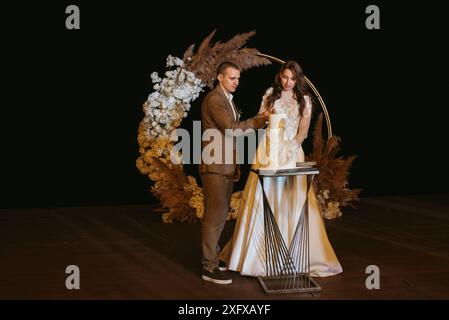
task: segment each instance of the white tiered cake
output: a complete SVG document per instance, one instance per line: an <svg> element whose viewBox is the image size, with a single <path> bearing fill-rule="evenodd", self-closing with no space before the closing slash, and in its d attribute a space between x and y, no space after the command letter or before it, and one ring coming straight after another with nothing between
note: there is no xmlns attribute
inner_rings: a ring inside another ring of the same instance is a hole
<svg viewBox="0 0 449 320"><path fill-rule="evenodd" d="M273 170L281 169L285 169L296 168L296 163L294 158L289 161L285 161L285 158L282 153L286 151L284 147L285 142L283 140L284 134L285 120L288 116L285 114L272 114L269 118L269 123L267 131L266 144L266 149L269 156L269 160L267 165L263 168Z"/></svg>
<svg viewBox="0 0 449 320"><path fill-rule="evenodd" d="M285 141L284 133L286 114L272 114L269 118L269 124L266 133L265 142L258 155L259 159L259 169L266 174L285 172L290 172L299 168L303 169L307 168L311 168L316 165L316 162L310 161L297 161L304 158L297 154L297 147L290 141Z"/></svg>

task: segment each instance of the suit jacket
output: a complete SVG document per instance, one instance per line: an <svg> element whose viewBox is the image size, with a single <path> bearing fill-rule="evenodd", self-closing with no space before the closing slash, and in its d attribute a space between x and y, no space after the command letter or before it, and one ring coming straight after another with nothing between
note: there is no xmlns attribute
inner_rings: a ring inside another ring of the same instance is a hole
<svg viewBox="0 0 449 320"><path fill-rule="evenodd" d="M244 121L239 121L239 115L235 107L235 112L237 116L237 121L234 116L233 107L221 87L218 84L214 89L207 94L202 103L201 112L203 130L211 129L215 129L219 132L222 143L221 146L221 152L222 156L221 163L217 163L205 164L203 158L200 167L200 173L214 173L231 177L234 177L237 168L236 161L236 136L225 136L225 129L240 129L244 132L248 129L256 129L264 127L266 123L265 119L260 114L254 117ZM232 163L225 164L225 139L232 139L233 144L232 157ZM203 150L209 144L213 142L213 137L210 141L202 141L202 146ZM214 152L210 152L211 156L214 155Z"/></svg>

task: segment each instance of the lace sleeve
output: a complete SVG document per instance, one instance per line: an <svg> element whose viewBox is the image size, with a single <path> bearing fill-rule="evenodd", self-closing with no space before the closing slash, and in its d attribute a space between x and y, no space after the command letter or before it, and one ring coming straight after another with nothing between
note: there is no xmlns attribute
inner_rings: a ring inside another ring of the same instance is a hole
<svg viewBox="0 0 449 320"><path fill-rule="evenodd" d="M280 163L286 163L292 159L295 155L296 151L301 147L302 143L307 137L311 119L312 110L312 106L311 101L309 96L304 96L306 104L304 111L304 114L300 117L297 132L294 138L290 140L285 140L281 146L280 151Z"/></svg>
<svg viewBox="0 0 449 320"><path fill-rule="evenodd" d="M272 93L273 92L273 88L271 87L269 88L268 88L262 98L262 100L258 114L259 114L263 113L266 109L266 105L267 99Z"/></svg>
<svg viewBox="0 0 449 320"><path fill-rule="evenodd" d="M311 120L312 111L312 107L311 98L308 96L304 96L306 104L305 107L303 115L301 117L298 128L298 130L295 141L296 140L298 144L302 144L303 141L307 138Z"/></svg>

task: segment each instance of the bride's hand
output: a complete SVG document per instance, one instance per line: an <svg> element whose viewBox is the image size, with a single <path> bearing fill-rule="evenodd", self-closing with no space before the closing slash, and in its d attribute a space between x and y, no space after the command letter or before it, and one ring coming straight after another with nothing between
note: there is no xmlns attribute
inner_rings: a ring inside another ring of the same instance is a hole
<svg viewBox="0 0 449 320"><path fill-rule="evenodd" d="M263 118L264 117L267 121L269 117L273 112L274 110L272 107L271 109L265 110L262 114Z"/></svg>

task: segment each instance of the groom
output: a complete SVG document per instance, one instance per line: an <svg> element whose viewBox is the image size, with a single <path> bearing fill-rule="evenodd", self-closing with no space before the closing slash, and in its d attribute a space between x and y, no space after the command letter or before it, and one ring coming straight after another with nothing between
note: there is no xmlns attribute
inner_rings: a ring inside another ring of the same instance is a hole
<svg viewBox="0 0 449 320"><path fill-rule="evenodd" d="M202 159L200 166L200 174L203 187L204 201L204 214L201 231L202 237L202 279L208 281L219 284L229 284L233 281L227 274L219 269L218 254L220 250L218 242L227 218L233 189L234 179L238 180L239 170L236 164L235 135L231 137L225 135L225 129L240 129L244 131L248 129L256 129L264 127L270 113L266 112L244 121L239 121L239 115L232 99L239 82L240 74L240 68L232 62L224 62L219 65L217 72L218 85L206 95L202 103L202 130L215 129L222 142L220 142L222 158L208 164ZM233 146L232 155L225 155L225 139L233 139ZM203 149L213 141L202 141ZM231 157L231 163L223 159Z"/></svg>

